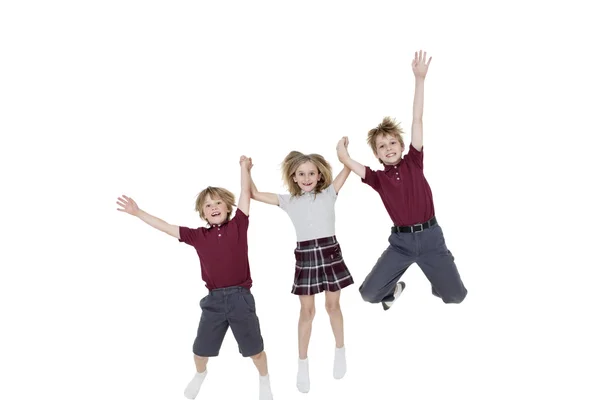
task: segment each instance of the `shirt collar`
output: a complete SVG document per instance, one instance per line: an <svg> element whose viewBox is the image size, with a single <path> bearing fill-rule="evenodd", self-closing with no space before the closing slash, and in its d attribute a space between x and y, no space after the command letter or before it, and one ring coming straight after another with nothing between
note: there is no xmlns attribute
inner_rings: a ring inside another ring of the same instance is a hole
<svg viewBox="0 0 600 400"><path fill-rule="evenodd" d="M400 167L400 165L402 161L402 158L398 163L394 165L384 164L385 165L384 170L386 173L392 170L395 170Z"/></svg>

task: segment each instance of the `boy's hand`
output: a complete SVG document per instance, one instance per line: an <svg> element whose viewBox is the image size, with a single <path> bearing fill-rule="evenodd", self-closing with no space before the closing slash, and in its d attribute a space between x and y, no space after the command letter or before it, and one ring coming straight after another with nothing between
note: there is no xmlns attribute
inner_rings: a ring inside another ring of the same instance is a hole
<svg viewBox="0 0 600 400"><path fill-rule="evenodd" d="M118 198L117 203L117 205L123 208L119 208L116 210L120 211L128 213L128 214L136 216L139 211L139 208L135 201L131 198L124 195Z"/></svg>
<svg viewBox="0 0 600 400"><path fill-rule="evenodd" d="M240 158L240 166L244 167L250 171L250 170L253 166L252 161L252 159L242 155Z"/></svg>
<svg viewBox="0 0 600 400"><path fill-rule="evenodd" d="M339 141L336 147L338 158L341 162L344 158L350 157L348 152L347 147L349 143L348 137L344 136Z"/></svg>
<svg viewBox="0 0 600 400"><path fill-rule="evenodd" d="M432 56L426 62L427 56L427 52L422 52L420 49L419 53L415 52L415 57L412 62L412 66L413 72L416 78L422 78L424 79L427 73L429 65L431 61Z"/></svg>

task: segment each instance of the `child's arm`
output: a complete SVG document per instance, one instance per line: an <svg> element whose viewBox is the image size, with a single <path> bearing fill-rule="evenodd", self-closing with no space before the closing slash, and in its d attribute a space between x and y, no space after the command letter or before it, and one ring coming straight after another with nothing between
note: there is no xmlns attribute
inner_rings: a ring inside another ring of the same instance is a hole
<svg viewBox="0 0 600 400"><path fill-rule="evenodd" d="M249 215L250 202L251 194L250 173L250 169L252 168L252 163L251 159L244 156L240 156L241 178L241 192L238 204L238 208L247 216Z"/></svg>
<svg viewBox="0 0 600 400"><path fill-rule="evenodd" d="M169 224L166 222L141 210L133 199L124 195L118 198L117 203L121 207L116 210L124 212L137 217L149 225L178 239L180 239L179 230L179 226Z"/></svg>
<svg viewBox="0 0 600 400"><path fill-rule="evenodd" d="M344 167L336 177L333 182L334 190L337 195L343 186L351 171L349 167L344 164ZM347 148L349 142L346 136L344 144L344 147Z"/></svg>
<svg viewBox="0 0 600 400"><path fill-rule="evenodd" d="M258 201L269 204L279 206L279 199L277 195L272 193L263 192L259 192L255 185L250 173L249 176L250 185L251 193L251 198Z"/></svg>
<svg viewBox="0 0 600 400"><path fill-rule="evenodd" d="M350 168L345 165L344 164L344 168L338 174L334 180L333 183L336 194L338 194L348 177L351 172Z"/></svg>
<svg viewBox="0 0 600 400"><path fill-rule="evenodd" d="M355 173L363 179L365 178L366 170L365 166L354 160L350 156L347 149L348 143L348 137L343 137L338 143L336 148L339 161L343 163L345 167L346 167ZM340 174L344 172L342 171Z"/></svg>
<svg viewBox="0 0 600 400"><path fill-rule="evenodd" d="M413 118L411 130L411 144L416 150L421 151L423 144L423 127L422 120L424 104L424 83L431 58L426 62L427 53L420 51L415 53L415 58L413 59L412 66L413 72L415 76L415 89L413 107Z"/></svg>

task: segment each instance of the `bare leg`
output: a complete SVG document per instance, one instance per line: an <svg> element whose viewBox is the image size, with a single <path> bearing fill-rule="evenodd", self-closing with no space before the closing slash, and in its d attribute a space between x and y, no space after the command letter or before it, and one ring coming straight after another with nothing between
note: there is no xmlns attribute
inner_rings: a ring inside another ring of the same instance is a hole
<svg viewBox="0 0 600 400"><path fill-rule="evenodd" d="M272 400L273 396L271 391L269 375L268 374L267 357L266 353L263 351L251 357L259 373L259 378L260 382L259 387L259 400Z"/></svg>
<svg viewBox="0 0 600 400"><path fill-rule="evenodd" d="M315 308L314 295L308 296L299 296L301 304L301 307L298 328L298 335L299 357L301 359L306 359L312 328L312 324L315 314Z"/></svg>
<svg viewBox="0 0 600 400"><path fill-rule="evenodd" d="M201 357L194 355L194 360L196 367L197 372L192 379L188 384L184 392L184 396L188 399L195 399L198 394L202 384L205 378L207 373L206 366L209 359L208 357Z"/></svg>
<svg viewBox="0 0 600 400"><path fill-rule="evenodd" d="M207 357L201 357L194 355L194 360L196 367L196 369L198 373L202 373L206 371L206 366L208 362L209 358Z"/></svg>
<svg viewBox="0 0 600 400"><path fill-rule="evenodd" d="M343 317L340 306L340 300L341 290L334 292L325 291L326 300L325 305L330 318L330 322L335 339L336 345L334 360L333 375L335 379L340 379L346 374L346 364L344 340Z"/></svg>
<svg viewBox="0 0 600 400"><path fill-rule="evenodd" d="M334 335L336 344L336 348L340 348L344 347L344 340L343 317L340 306L340 298L341 290L337 290L339 291L333 292L325 291L325 306L329 316L330 320L331 327Z"/></svg>
<svg viewBox="0 0 600 400"><path fill-rule="evenodd" d="M262 352L253 356L251 356L251 358L255 365L260 375L260 376L264 376L268 375L267 359L267 355L263 350Z"/></svg>
<svg viewBox="0 0 600 400"><path fill-rule="evenodd" d="M304 295L306 296L299 296L301 304L300 314L298 328L298 340L299 358L298 363L297 386L298 390L303 393L307 393L310 389L310 384L308 362L307 354L312 328L312 324L315 314L314 296Z"/></svg>

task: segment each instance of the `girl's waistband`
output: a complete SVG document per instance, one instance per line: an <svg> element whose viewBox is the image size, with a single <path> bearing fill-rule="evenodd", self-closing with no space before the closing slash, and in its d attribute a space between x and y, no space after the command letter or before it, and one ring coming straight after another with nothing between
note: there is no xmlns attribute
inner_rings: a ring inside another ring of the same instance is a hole
<svg viewBox="0 0 600 400"><path fill-rule="evenodd" d="M338 244L335 234L334 236L328 237L318 238L305 241L297 242L297 249L304 249L317 247Z"/></svg>

